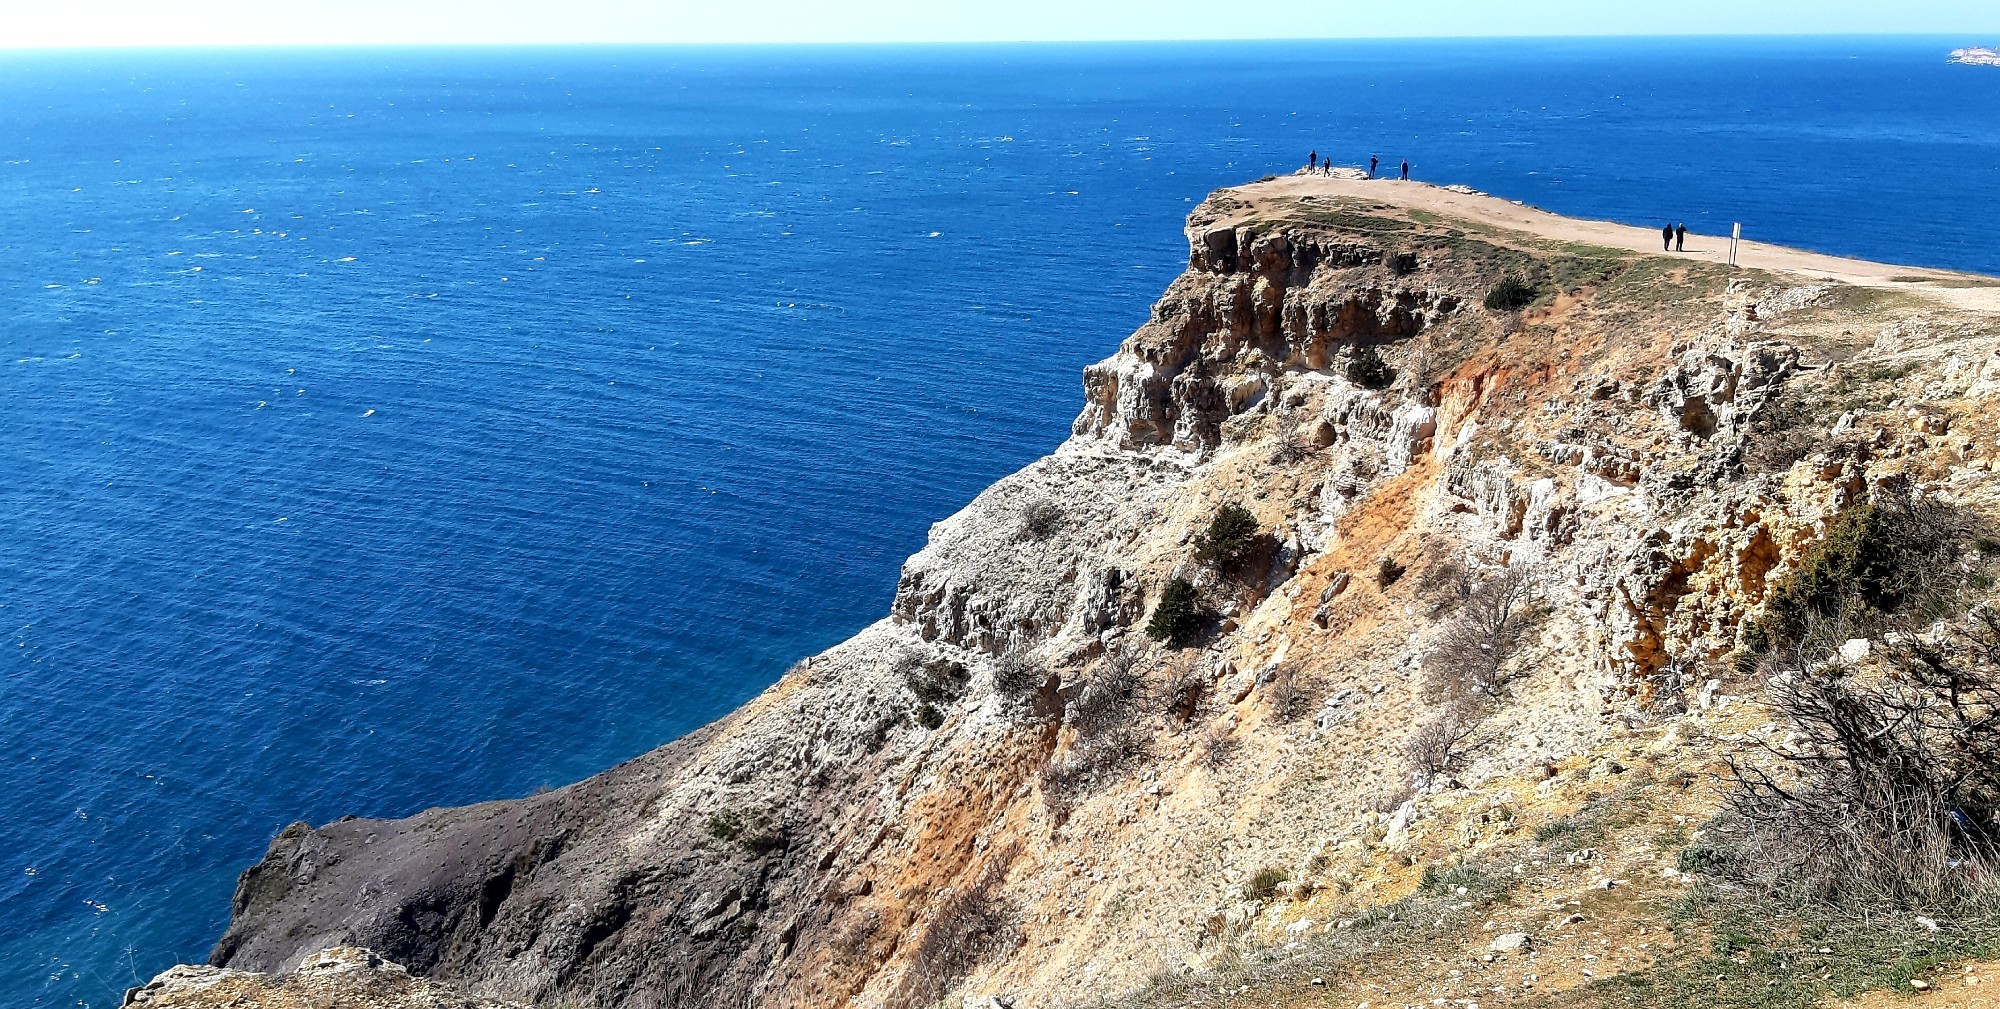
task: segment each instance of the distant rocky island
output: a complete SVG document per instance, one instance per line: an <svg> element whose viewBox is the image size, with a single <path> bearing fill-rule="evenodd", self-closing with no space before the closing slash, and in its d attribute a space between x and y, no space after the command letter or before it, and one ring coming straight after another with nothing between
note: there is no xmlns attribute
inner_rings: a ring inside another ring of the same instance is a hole
<svg viewBox="0 0 2000 1009"><path fill-rule="evenodd" d="M1955 50L1950 54L1950 62L1959 64L2000 66L2000 49L1988 47L1969 47Z"/></svg>

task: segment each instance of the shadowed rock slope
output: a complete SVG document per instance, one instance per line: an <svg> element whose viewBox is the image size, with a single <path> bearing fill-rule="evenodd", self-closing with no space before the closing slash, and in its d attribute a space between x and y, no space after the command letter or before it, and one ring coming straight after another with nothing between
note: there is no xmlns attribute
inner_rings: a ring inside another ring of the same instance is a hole
<svg viewBox="0 0 2000 1009"><path fill-rule="evenodd" d="M1868 287L1585 244L1423 210L1398 183L1375 190L1286 179L1216 192L1189 217L1190 263L1116 355L1085 370L1083 409L1063 447L981 493L906 563L890 614L711 726L589 780L531 798L285 830L241 880L215 966L284 976L329 947L364 947L454 992L551 1006L916 1006L997 995L1025 1008L1135 997L1156 1004L1217 1004L1232 998L1506 1002L1583 989L1609 970L1642 969L1672 943L1656 930L1682 886L1674 856L1712 811L1714 761L1769 736L1754 680L1736 671L1772 595L1846 511L1885 487L1991 512L2000 321L1937 292L1983 289L1984 280L1928 272ZM1157 641L1144 628L1176 581L1194 603ZM1291 971L1244 972L1245 957L1320 956ZM1214 522L1227 504L1247 510L1252 528Z"/></svg>

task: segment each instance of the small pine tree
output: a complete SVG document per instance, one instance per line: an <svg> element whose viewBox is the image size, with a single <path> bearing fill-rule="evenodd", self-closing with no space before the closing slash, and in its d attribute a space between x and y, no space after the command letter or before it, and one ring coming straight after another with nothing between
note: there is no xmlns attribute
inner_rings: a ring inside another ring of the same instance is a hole
<svg viewBox="0 0 2000 1009"><path fill-rule="evenodd" d="M1197 561L1227 575L1233 574L1243 567L1254 555L1257 544L1258 525L1253 513L1239 504L1232 503L1221 506L1212 518L1207 530L1197 537L1194 554Z"/></svg>
<svg viewBox="0 0 2000 1009"><path fill-rule="evenodd" d="M1357 350L1346 366L1346 376L1351 383L1366 389L1380 389L1390 384L1394 378L1394 372L1373 348L1364 346Z"/></svg>
<svg viewBox="0 0 2000 1009"><path fill-rule="evenodd" d="M1526 307L1538 297L1540 292L1536 287L1520 277L1508 276L1500 281L1485 297L1484 304L1488 309L1496 311L1516 311Z"/></svg>
<svg viewBox="0 0 2000 1009"><path fill-rule="evenodd" d="M1202 621L1198 592L1190 582L1183 578L1175 578L1165 587L1144 631L1151 638L1175 648L1186 647L1194 643L1199 634Z"/></svg>

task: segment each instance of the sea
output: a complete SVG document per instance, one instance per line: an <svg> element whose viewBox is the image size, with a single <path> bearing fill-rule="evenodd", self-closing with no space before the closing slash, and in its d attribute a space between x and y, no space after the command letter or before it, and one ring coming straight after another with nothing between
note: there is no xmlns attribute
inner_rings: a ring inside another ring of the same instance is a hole
<svg viewBox="0 0 2000 1009"><path fill-rule="evenodd" d="M226 924L234 879L283 825L524 795L584 778L726 713L805 657L885 615L902 559L983 486L1057 446L1080 405L1079 368L1112 352L1184 264L1183 216L1211 189L1297 168L1314 151L1341 164L1411 161L1417 179L1468 185L1567 214L1691 228L1894 262L2000 273L2000 69L1945 64L1962 39L1815 38L736 48L565 48L0 52L0 1005L104 1007L169 964L203 960Z"/></svg>

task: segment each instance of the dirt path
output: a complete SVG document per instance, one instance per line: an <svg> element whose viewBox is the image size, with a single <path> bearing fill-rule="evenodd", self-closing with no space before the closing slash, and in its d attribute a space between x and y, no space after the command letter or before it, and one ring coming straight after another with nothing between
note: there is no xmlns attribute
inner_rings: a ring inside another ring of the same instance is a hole
<svg viewBox="0 0 2000 1009"><path fill-rule="evenodd" d="M1688 233L1686 253L1662 253L1660 231L1605 222L1568 218L1489 195L1458 191L1420 182L1367 178L1357 170L1347 169L1331 177L1300 174L1237 187L1236 191L1254 207L1274 201L1316 196L1368 201L1467 220L1554 241L1582 243L1648 254L1718 263L1727 262L1728 238ZM2000 312L2000 279L1972 274L1851 259L1745 240L1739 245L1738 266L1866 287L1902 290L1924 295L1956 308L1981 312Z"/></svg>

